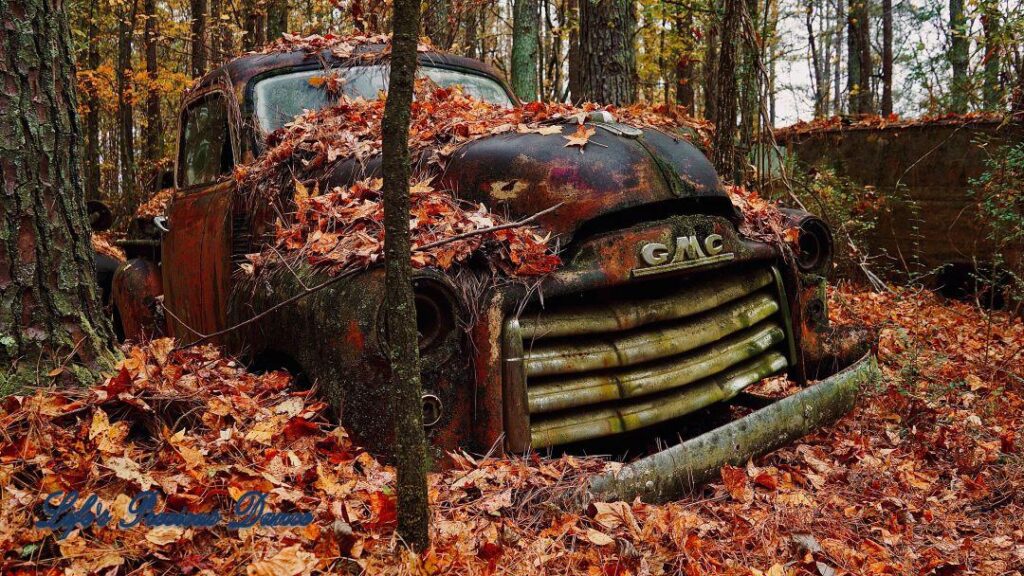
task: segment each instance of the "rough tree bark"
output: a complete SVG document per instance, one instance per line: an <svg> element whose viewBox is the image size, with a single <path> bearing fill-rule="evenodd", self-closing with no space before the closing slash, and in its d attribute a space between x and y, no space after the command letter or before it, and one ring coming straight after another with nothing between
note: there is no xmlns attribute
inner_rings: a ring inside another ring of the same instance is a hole
<svg viewBox="0 0 1024 576"><path fill-rule="evenodd" d="M1001 16L998 4L993 0L988 0L982 4L982 22L984 33L984 45L985 49L984 64L984 74L983 97L984 107L988 110L998 110L1002 104L1000 79L1002 43L1001 36Z"/></svg>
<svg viewBox="0 0 1024 576"><path fill-rule="evenodd" d="M836 57L836 64L834 68L833 89L833 114L840 115L843 109L842 86L842 65L844 38L844 30L847 25L845 9L845 4L846 0L835 0L835 28L836 38L835 43Z"/></svg>
<svg viewBox="0 0 1024 576"><path fill-rule="evenodd" d="M511 81L513 90L519 98L526 102L538 100L538 52L539 5L537 0L515 0L513 8L513 27L511 63Z"/></svg>
<svg viewBox="0 0 1024 576"><path fill-rule="evenodd" d="M967 35L967 25L964 10L964 0L949 0L950 19L949 24L950 43L948 57L952 71L952 79L950 89L950 107L952 112L963 113L967 111L969 86L968 81L969 50L970 40Z"/></svg>
<svg viewBox="0 0 1024 576"><path fill-rule="evenodd" d="M848 15L849 28L848 33L848 88L850 112L854 114L870 114L872 110L872 104L873 98L871 86L872 69L870 39L869 0L851 0Z"/></svg>
<svg viewBox="0 0 1024 576"><path fill-rule="evenodd" d="M112 357L109 324L101 309L86 214L81 165L81 128L76 113L75 74L70 32L62 0L0 0L0 86L0 147L0 269L0 385L12 387L30 383L48 384L51 373L59 380L93 382Z"/></svg>
<svg viewBox="0 0 1024 576"><path fill-rule="evenodd" d="M579 46L577 62L579 67L580 95L572 94L575 101L587 100L604 104L625 105L635 103L637 94L635 44L634 39L636 27L636 6L632 0L579 0Z"/></svg>
<svg viewBox="0 0 1024 576"><path fill-rule="evenodd" d="M717 14L711 17L706 29L706 42L703 72L704 118L712 121L716 119L717 111L716 107L718 94L717 87L718 53L720 37L721 22Z"/></svg>
<svg viewBox="0 0 1024 576"><path fill-rule="evenodd" d="M267 5L267 29L266 38L271 41L275 40L281 37L284 33L288 32L289 20L289 4L288 0L270 0Z"/></svg>
<svg viewBox="0 0 1024 576"><path fill-rule="evenodd" d="M715 114L712 120L716 128L713 144L713 162L719 174L726 179L736 180L736 144L735 140L738 90L736 72L736 48L737 34L741 26L742 0L725 0L724 5L725 11L720 29L721 42L718 53L715 86L716 97L714 106Z"/></svg>
<svg viewBox="0 0 1024 576"><path fill-rule="evenodd" d="M97 199L101 197L100 191L101 181L100 148L100 104L96 90L94 77L92 82L88 86L86 97L87 112L86 117L86 141L85 170L86 174L85 191L87 199ZM90 7L88 30L88 44L86 60L86 65L89 70L94 72L99 68L100 64L98 16L96 4L92 3Z"/></svg>
<svg viewBox="0 0 1024 576"><path fill-rule="evenodd" d="M409 194L410 162L408 135L417 57L420 16L420 0L394 0L392 53L389 86L382 125L382 158L385 240L385 298L388 347L393 387L392 407L395 429L395 457L397 470L398 530L402 538L415 549L423 551L429 544L428 527L429 517L426 478L427 455L422 420L422 399L416 316L411 280L411 242L409 230L410 201Z"/></svg>
<svg viewBox="0 0 1024 576"><path fill-rule="evenodd" d="M144 42L147 77L149 82L146 105L146 128L144 152L144 157L151 171L151 177L150 188L155 190L152 185L158 180L155 166L162 156L161 144L163 136L160 101L160 94L156 87L156 82L158 75L157 19L156 0L144 0L145 23L144 28Z"/></svg>
<svg viewBox="0 0 1024 576"><path fill-rule="evenodd" d="M696 61L693 56L694 47L692 30L693 24L693 13L688 9L684 16L677 17L675 21L676 34L683 40L683 46L675 65L675 77L676 83L675 100L677 104L686 108L691 115L695 114L695 94L694 87L696 83Z"/></svg>
<svg viewBox="0 0 1024 576"><path fill-rule="evenodd" d="M134 33L137 16L138 0L131 0L123 12L119 14L116 83L118 98L117 114L118 118L119 182L121 199L130 210L134 210L137 186L135 164L133 86L131 81L133 74L133 66L132 61Z"/></svg>
<svg viewBox="0 0 1024 576"><path fill-rule="evenodd" d="M882 85L881 113L885 118L893 113L893 96L892 92L893 72L893 11L892 0L882 0L883 22L883 43L882 66Z"/></svg>
<svg viewBox="0 0 1024 576"><path fill-rule="evenodd" d="M200 77L206 73L208 65L206 45L207 15L207 0L190 0L190 10L190 31L191 49L190 72L193 77Z"/></svg>

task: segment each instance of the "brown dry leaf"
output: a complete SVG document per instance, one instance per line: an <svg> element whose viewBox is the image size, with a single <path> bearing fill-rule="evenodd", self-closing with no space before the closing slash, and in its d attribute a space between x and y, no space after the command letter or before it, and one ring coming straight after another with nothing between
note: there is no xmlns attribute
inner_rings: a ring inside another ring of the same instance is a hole
<svg viewBox="0 0 1024 576"><path fill-rule="evenodd" d="M180 539L184 534L184 528L175 526L158 526L150 529L145 536L146 540L158 546L170 544Z"/></svg>
<svg viewBox="0 0 1024 576"><path fill-rule="evenodd" d="M589 141L590 138L595 134L596 130L592 128L587 128L585 124L580 124L572 135L568 136L563 136L568 142L563 146L567 147L576 146L580 147L580 152L583 153L583 149Z"/></svg>
<svg viewBox="0 0 1024 576"><path fill-rule="evenodd" d="M271 558L254 562L246 568L248 576L309 576L317 566L318 560L316 555L302 549L300 545L294 545L283 549Z"/></svg>
<svg viewBox="0 0 1024 576"><path fill-rule="evenodd" d="M752 500L753 496L753 492L749 485L746 469L725 465L721 470L722 481L730 495L735 500L741 502L748 502Z"/></svg>
<svg viewBox="0 0 1024 576"><path fill-rule="evenodd" d="M597 546L605 546L614 543L615 539L608 535L592 528L588 528L585 535L586 539Z"/></svg>

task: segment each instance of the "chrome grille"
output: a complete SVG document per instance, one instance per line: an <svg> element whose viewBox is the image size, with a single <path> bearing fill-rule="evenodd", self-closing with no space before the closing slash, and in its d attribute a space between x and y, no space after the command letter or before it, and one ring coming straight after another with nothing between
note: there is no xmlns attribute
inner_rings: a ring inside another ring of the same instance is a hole
<svg viewBox="0 0 1024 576"><path fill-rule="evenodd" d="M671 280L676 286L654 297L632 296L589 305L555 306L505 322L507 432L509 448L515 451L559 445L631 431L676 418L737 395L745 387L788 368L792 342L781 278L775 269L766 267L701 277Z"/></svg>

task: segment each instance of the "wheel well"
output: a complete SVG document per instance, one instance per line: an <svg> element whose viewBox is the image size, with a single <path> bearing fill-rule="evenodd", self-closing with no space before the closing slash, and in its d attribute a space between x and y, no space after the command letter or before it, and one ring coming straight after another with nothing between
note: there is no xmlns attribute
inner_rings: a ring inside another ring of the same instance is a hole
<svg viewBox="0 0 1024 576"><path fill-rule="evenodd" d="M248 363L248 368L252 373L263 374L277 370L288 371L293 377L293 384L297 389L305 390L310 388L310 383L305 371L300 363L287 353L274 350L268 350L256 354Z"/></svg>

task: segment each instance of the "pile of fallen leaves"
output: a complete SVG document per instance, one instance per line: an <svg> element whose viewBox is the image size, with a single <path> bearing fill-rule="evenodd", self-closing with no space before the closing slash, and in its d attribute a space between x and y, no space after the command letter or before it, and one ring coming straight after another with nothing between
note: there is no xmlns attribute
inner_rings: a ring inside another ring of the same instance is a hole
<svg viewBox="0 0 1024 576"><path fill-rule="evenodd" d="M411 210L412 264L418 268L429 266L444 269L466 262L475 254L482 255L501 272L510 276L540 276L551 272L561 264L559 257L549 251L548 240L529 227L499 228L507 223L497 215L489 213L485 205L470 207L456 201L451 195L437 192L426 182L420 181L410 187ZM346 188L338 187L326 194L310 196L304 185L296 181L295 220L290 226L277 226L276 242L270 250L248 256L247 272L255 273L286 255L315 267L326 267L332 274L348 269L366 268L382 259L384 238L382 180L361 180Z"/></svg>
<svg viewBox="0 0 1024 576"><path fill-rule="evenodd" d="M588 476L617 466L597 459L478 459L454 453L452 469L429 475L433 546L420 556L406 551L394 536L394 472L358 449L324 417L324 405L308 392L291 390L285 374L250 375L209 348L169 352L169 340L130 350L118 373L91 390L44 390L31 397L8 397L0 410L0 486L0 546L4 574L302 574L343 572L485 574L591 573L596 574L1020 574L1024 561L1024 437L1024 377L1019 364L1024 345L1024 322L905 289L879 295L845 289L832 293L833 320L866 319L881 330L879 355L885 379L865 394L855 412L831 427L742 468L725 467L722 480L691 497L659 506L638 502L586 503L583 492ZM268 511L310 511L315 522L308 528L132 528L88 528L59 540L48 530L33 529L43 497L56 489L95 493L116 518L126 517L127 498L145 488L155 489L165 510L229 510L231 499L250 489L268 492Z"/></svg>
<svg viewBox="0 0 1024 576"><path fill-rule="evenodd" d="M286 211L294 211L295 217L278 224L277 245L249 258L253 271L283 259L326 265L333 272L364 267L382 259L383 234L379 185L364 180L347 187L327 188L331 176L341 165L364 166L381 156L381 132L385 103L384 97L370 100L341 97L337 105L304 113L266 138L266 151L253 163L236 168L235 176L241 188L255 198L274 201L291 196L303 203L292 202ZM450 191L434 189L430 181L443 171L457 148L480 138L507 133L539 134L562 140L564 146L585 149L595 129L586 125L590 113L608 111L633 124L666 129L683 121L678 110L671 116L640 108L602 109L595 105L575 106L535 102L511 109L467 96L459 87L441 88L424 79L418 82L410 116L409 147L414 156L421 156L416 175L412 230L414 247L420 247L473 231L507 224L482 205L465 206ZM414 255L415 265L445 268L468 259L478 248L491 247L484 255L499 254L495 267L507 274L523 276L547 274L559 264L547 237L531 227L516 227L457 242ZM696 133L707 133L706 123L690 122ZM562 135L565 123L577 125L574 133ZM325 196L316 197L321 189L329 190ZM312 189L314 198L305 201Z"/></svg>
<svg viewBox="0 0 1024 576"><path fill-rule="evenodd" d="M390 52L391 36L386 34L366 35L337 35L332 33L303 36L287 33L262 47L257 53L266 54L300 51L308 53L316 53L328 51L335 57L341 59L346 59L354 55L359 48L365 46L381 46L380 53L385 54ZM428 38L421 38L418 44L418 52L426 52L432 49Z"/></svg>
<svg viewBox="0 0 1024 576"><path fill-rule="evenodd" d="M957 125L984 122L1002 122L1006 116L997 113L977 111L962 114L950 113L928 115L916 118L902 118L894 114L888 116L870 115L858 117L835 116L824 118L819 118L809 121L800 121L792 125L775 130L774 135L779 138L784 138L812 133L848 129L870 129L903 128L932 125Z"/></svg>

